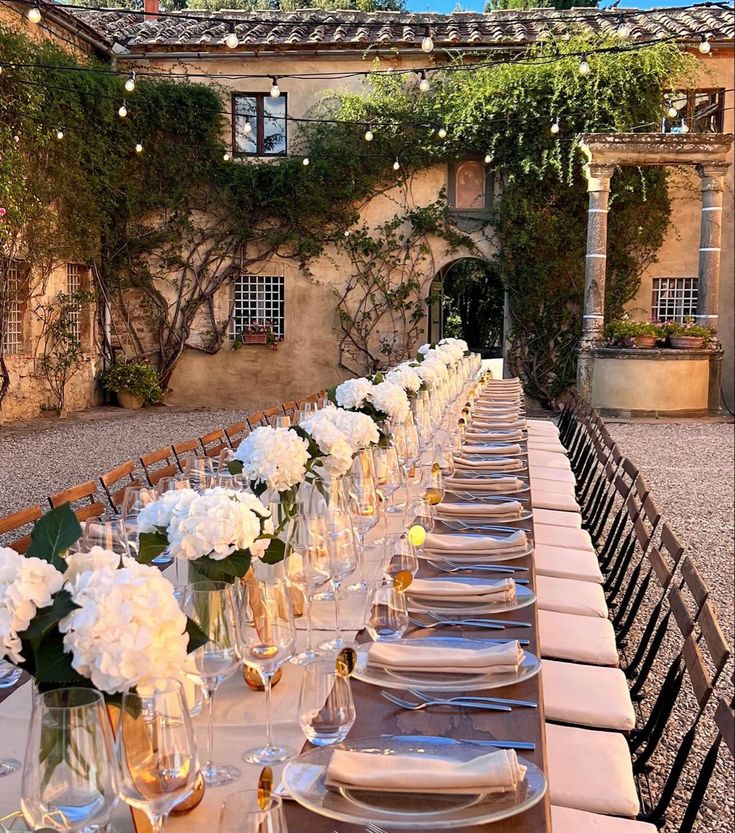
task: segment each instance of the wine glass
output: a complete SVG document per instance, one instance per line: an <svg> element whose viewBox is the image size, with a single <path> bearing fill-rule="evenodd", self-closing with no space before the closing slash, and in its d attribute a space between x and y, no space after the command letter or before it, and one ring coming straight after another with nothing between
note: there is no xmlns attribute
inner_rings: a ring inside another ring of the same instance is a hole
<svg viewBox="0 0 735 833"><path fill-rule="evenodd" d="M422 466L420 470L420 494L431 506L435 506L443 500L445 493L445 488L441 468L438 462L434 462L429 465Z"/></svg>
<svg viewBox="0 0 735 833"><path fill-rule="evenodd" d="M77 546L79 552L89 552L93 547L98 546L122 556L134 555L137 551L137 536L134 529L132 535L128 526L122 517L107 521L103 521L96 519L90 519L85 522L82 536Z"/></svg>
<svg viewBox="0 0 735 833"><path fill-rule="evenodd" d="M265 578L254 577L241 585L239 609L239 641L241 658L246 665L258 671L264 683L266 704L266 743L264 747L248 750L242 756L246 762L272 765L287 760L296 754L295 750L285 746L276 746L273 742L271 706L272 679L277 670L293 656L296 640L296 632L290 598L285 580L269 576Z"/></svg>
<svg viewBox="0 0 735 833"><path fill-rule="evenodd" d="M292 531L288 545L289 554L285 561L286 577L303 592L306 599L306 612L307 638L305 650L291 658L291 662L298 664L307 664L319 656L313 646L312 611L314 595L331 577L331 565L328 541L327 523L325 517L316 517L300 514L294 519Z"/></svg>
<svg viewBox="0 0 735 833"><path fill-rule="evenodd" d="M121 512L123 521L128 537L128 542L135 555L139 550L139 535L137 525L137 517L145 506L157 500L163 492L173 488L189 488L188 480L177 480L173 478L161 478L155 489L144 487L130 487L125 490ZM172 562L172 558L168 551L164 551L151 562L157 566L166 566Z"/></svg>
<svg viewBox="0 0 735 833"><path fill-rule="evenodd" d="M271 794L265 801L258 790L245 790L232 793L226 797L221 807L218 833L287 833L287 827L280 797Z"/></svg>
<svg viewBox="0 0 735 833"><path fill-rule="evenodd" d="M289 428L291 425L291 417L286 414L281 415L277 415L273 418L272 427L277 428Z"/></svg>
<svg viewBox="0 0 735 833"><path fill-rule="evenodd" d="M406 517L407 523L411 526L421 526L427 534L434 531L435 525L434 509L424 497L418 497L409 506Z"/></svg>
<svg viewBox="0 0 735 833"><path fill-rule="evenodd" d="M408 627L409 621L405 597L404 593L395 589L392 583L385 583L375 588L370 614L366 624L366 630L373 641L395 641L401 639Z"/></svg>
<svg viewBox="0 0 735 833"><path fill-rule="evenodd" d="M314 402L304 402L300 408L298 414L298 422L300 423L307 419L312 415L317 412L318 408L318 403Z"/></svg>
<svg viewBox="0 0 735 833"><path fill-rule="evenodd" d="M190 584L184 588L180 601L183 611L209 636L209 641L188 656L185 672L189 678L202 687L202 693L208 715L208 728L206 754L206 762L202 769L204 779L208 786L218 786L232 782L240 776L240 771L236 767L215 765L212 761L213 737L213 704L214 696L219 685L235 673L239 666L238 648L236 630L236 609L232 586L223 582L203 581Z"/></svg>
<svg viewBox="0 0 735 833"><path fill-rule="evenodd" d="M388 504L387 513L400 513L402 508L391 504L391 496L402 486L402 473L395 444L390 444L383 448L378 447L373 450L373 454L376 477L376 486L385 497Z"/></svg>
<svg viewBox="0 0 735 833"><path fill-rule="evenodd" d="M185 463L184 472L185 477L190 481L191 488L201 491L206 488L214 473L210 459L196 456L187 458Z"/></svg>
<svg viewBox="0 0 735 833"><path fill-rule="evenodd" d="M155 492L159 497L166 492L175 490L190 489L191 485L187 477L167 476L159 479L155 487Z"/></svg>
<svg viewBox="0 0 735 833"><path fill-rule="evenodd" d="M102 694L92 688L64 688L37 694L33 701L31 721L24 762L21 791L21 809L24 819L31 827L74 832L102 829L109 823L111 814L118 801L118 775L114 757L112 731Z"/></svg>
<svg viewBox="0 0 735 833"><path fill-rule="evenodd" d="M167 816L175 806L194 786L198 773L198 762L195 738L182 686L177 680L167 680L163 686L143 695L133 691L126 691L123 695L115 747L121 782L120 797L129 805L145 813L151 824L153 833L162 833Z"/></svg>
<svg viewBox="0 0 735 833"><path fill-rule="evenodd" d="M343 637L341 611L341 588L344 580L355 572L360 562L357 540L350 513L343 496L338 499L329 499L326 510L329 541L329 551L331 566L331 583L334 595L335 615L335 635L333 639L320 644L320 648L326 650L340 650L348 644ZM341 484L336 484L330 492L330 496L337 488L341 488Z"/></svg>
<svg viewBox="0 0 735 833"><path fill-rule="evenodd" d="M317 660L306 668L302 680L298 706L298 722L307 740L316 746L325 746L343 742L357 719L349 678L338 673L333 658Z"/></svg>
<svg viewBox="0 0 735 833"><path fill-rule="evenodd" d="M384 549L383 572L386 578L392 580L401 573L410 573L413 579L418 571L418 559L413 545L405 533L397 533L388 536Z"/></svg>
<svg viewBox="0 0 735 833"><path fill-rule="evenodd" d="M6 660L0 658L0 690L11 688L17 683L22 674L22 670ZM12 774L18 770L21 765L17 760L8 758L0 758L0 777Z"/></svg>
<svg viewBox="0 0 735 833"><path fill-rule="evenodd" d="M344 486L347 503L353 526L358 536L360 548L364 551L366 534L378 523L380 512L379 502L373 478L369 473L360 470L344 477Z"/></svg>

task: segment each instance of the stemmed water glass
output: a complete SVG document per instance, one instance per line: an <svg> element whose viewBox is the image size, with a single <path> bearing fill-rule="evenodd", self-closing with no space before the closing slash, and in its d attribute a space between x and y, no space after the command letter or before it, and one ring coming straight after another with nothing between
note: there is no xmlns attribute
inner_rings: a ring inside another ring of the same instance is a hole
<svg viewBox="0 0 735 833"><path fill-rule="evenodd" d="M115 747L121 782L120 796L129 805L144 812L150 821L153 833L162 833L167 816L175 806L194 786L198 773L198 762L195 738L182 686L177 680L167 680L163 686L143 695L133 691L124 692Z"/></svg>
<svg viewBox="0 0 735 833"><path fill-rule="evenodd" d="M319 647L326 650L340 650L348 644L343 638L341 612L341 588L344 580L355 572L360 562L356 537L351 515L342 491L342 483L336 482L332 485L326 508L326 516L329 539L329 550L331 565L331 582L334 595L335 615L335 637L331 640L321 643Z"/></svg>
<svg viewBox="0 0 735 833"><path fill-rule="evenodd" d="M445 495L445 488L440 463L434 462L430 464L421 467L419 480L420 484L420 496L426 500L431 506L435 506L441 502Z"/></svg>
<svg viewBox="0 0 735 833"><path fill-rule="evenodd" d="M190 584L184 588L180 601L182 609L204 632L210 638L206 643L188 656L185 672L190 679L201 686L208 717L208 727L206 753L206 762L202 769L202 774L208 786L218 786L232 782L240 776L240 771L236 767L215 765L212 761L213 737L213 704L214 696L220 684L233 675L239 666L235 600L232 587L224 582L204 581Z"/></svg>
<svg viewBox="0 0 735 833"><path fill-rule="evenodd" d="M304 594L306 601L307 640L305 650L291 658L291 662L298 664L307 664L319 656L313 647L312 612L314 595L331 577L331 565L326 518L299 513L294 520L288 546L289 554L285 561L285 567L288 580L298 587Z"/></svg>
<svg viewBox="0 0 735 833"><path fill-rule="evenodd" d="M293 656L296 642L296 632L288 588L284 578L253 578L241 584L239 604L239 642L241 659L249 667L258 671L264 683L266 706L266 747L247 750L242 757L246 762L272 765L287 760L297 754L293 748L278 745L273 744L271 705L272 679L278 669Z"/></svg>
<svg viewBox="0 0 735 833"><path fill-rule="evenodd" d="M137 517L146 505L156 501L164 492L174 488L188 488L188 481L165 477L158 481L155 488L139 487L130 487L125 490L121 512L123 521L127 535L129 545L136 555L139 550L139 537L137 525ZM164 551L151 562L157 566L164 566L170 564L172 559L168 552Z"/></svg>
<svg viewBox="0 0 735 833"><path fill-rule="evenodd" d="M79 552L89 552L93 547L98 546L122 556L136 555L138 549L137 536L130 528L122 518L105 521L97 519L90 519L85 522L82 536L77 546Z"/></svg>
<svg viewBox="0 0 735 833"><path fill-rule="evenodd" d="M227 795L221 807L218 833L287 833L287 828L281 800L278 796L271 795L266 799L256 790L244 790Z"/></svg>
<svg viewBox="0 0 735 833"><path fill-rule="evenodd" d="M206 488L211 482L214 473L211 461L207 458L197 456L190 457L185 461L184 472L185 476L189 481L192 488L201 491Z"/></svg>
<svg viewBox="0 0 735 833"><path fill-rule="evenodd" d="M166 476L159 479L155 486L156 495L160 497L163 494L169 491L188 489L192 487L187 477Z"/></svg>
<svg viewBox="0 0 735 833"><path fill-rule="evenodd" d="M378 447L373 450L374 463L376 480L376 486L386 499L388 505L387 513L399 513L403 510L399 507L391 505L391 496L402 486L402 472L395 445L390 444L383 448Z"/></svg>
<svg viewBox="0 0 735 833"><path fill-rule="evenodd" d="M24 763L21 791L21 812L32 829L41 828L72 833L104 829L118 800L119 783L114 757L112 731L101 692L88 688L63 688L35 695Z"/></svg>

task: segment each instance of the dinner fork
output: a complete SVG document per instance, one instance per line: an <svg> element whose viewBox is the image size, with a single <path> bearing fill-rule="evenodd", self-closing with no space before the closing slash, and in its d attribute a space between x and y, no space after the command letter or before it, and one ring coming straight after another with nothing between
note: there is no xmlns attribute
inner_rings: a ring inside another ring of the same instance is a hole
<svg viewBox="0 0 735 833"><path fill-rule="evenodd" d="M381 691L381 696L390 702L402 708L409 710L421 710L433 706L437 706L444 705L457 707L496 711L509 712L513 710L510 706L487 702L470 702L470 701L458 703L452 699L436 699L431 701L418 703L402 699L385 691Z"/></svg>
<svg viewBox="0 0 735 833"><path fill-rule="evenodd" d="M493 565L463 565L447 559L439 559L438 561L427 559L428 563L437 568L446 572L454 572L473 569L491 572L511 574L515 572L528 572L528 567L520 567Z"/></svg>
<svg viewBox="0 0 735 833"><path fill-rule="evenodd" d="M480 627L491 625L506 627L519 627L528 628L532 627L531 621L519 621L505 620L490 618L472 618L452 619L429 611L428 615L432 617L435 621L455 623Z"/></svg>
<svg viewBox="0 0 735 833"><path fill-rule="evenodd" d="M380 827L376 825L371 822L368 822L365 828L365 833L389 833L385 829Z"/></svg>
<svg viewBox="0 0 735 833"><path fill-rule="evenodd" d="M501 698L490 696L461 695L445 699L461 702L467 701L476 702L486 702L495 703L503 705L533 708L538 708L537 702L528 700ZM407 688L408 692L423 701L431 701L435 699L414 688Z"/></svg>

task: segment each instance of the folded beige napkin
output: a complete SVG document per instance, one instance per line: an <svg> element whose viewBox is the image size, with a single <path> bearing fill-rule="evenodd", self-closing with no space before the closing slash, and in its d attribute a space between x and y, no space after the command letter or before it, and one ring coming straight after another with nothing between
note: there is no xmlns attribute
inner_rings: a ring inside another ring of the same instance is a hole
<svg viewBox="0 0 735 833"><path fill-rule="evenodd" d="M466 444L462 446L462 450L463 454L473 454L508 455L513 456L521 454L522 450L519 444L500 445L478 444Z"/></svg>
<svg viewBox="0 0 735 833"><path fill-rule="evenodd" d="M445 482L447 489L458 489L470 490L478 492L497 493L512 492L517 491L523 487L523 481L516 477L508 476L501 476L494 478L474 478L468 475L467 477L455 476L447 479Z"/></svg>
<svg viewBox="0 0 735 833"><path fill-rule="evenodd" d="M510 552L521 552L526 550L528 545L528 539L524 530L517 530L508 536L476 535L468 535L461 533L427 533L423 548L426 553L458 554L495 555Z"/></svg>
<svg viewBox="0 0 735 833"><path fill-rule="evenodd" d="M491 518L514 519L520 518L522 507L521 503L517 501L505 501L492 504L476 502L440 502L435 508L437 513L446 517L469 518Z"/></svg>
<svg viewBox="0 0 735 833"><path fill-rule="evenodd" d="M489 645L482 648L470 648L427 646L417 645L415 640L411 643L393 642L383 642L373 643L368 650L368 665L415 671L441 671L445 673L470 673L474 672L503 673L517 673L523 658L523 651L518 641L514 640L506 643Z"/></svg>
<svg viewBox="0 0 735 833"><path fill-rule="evenodd" d="M468 430L479 431L492 431L500 429L522 429L527 427L527 422L525 418L518 417L514 418L500 418L491 420L487 419L474 421Z"/></svg>
<svg viewBox="0 0 735 833"><path fill-rule="evenodd" d="M520 406L516 403L506 403L502 405L486 406L478 406L474 409L473 416L479 418L489 417L492 418L508 415L514 415L519 412Z"/></svg>
<svg viewBox="0 0 735 833"><path fill-rule="evenodd" d="M516 597L516 588L515 581L511 578L473 582L450 579L414 579L407 591L409 596L424 601L451 601L473 603L490 603L513 602Z"/></svg>
<svg viewBox="0 0 735 833"><path fill-rule="evenodd" d="M521 429L516 430L484 431L477 429L468 429L465 433L465 439L470 442L515 442L523 439L523 433Z"/></svg>
<svg viewBox="0 0 735 833"><path fill-rule="evenodd" d="M472 794L502 793L516 790L525 777L526 768L519 763L514 750L497 750L465 762L461 762L433 756L404 754L386 755L335 749L326 771L327 786L387 792L410 793Z"/></svg>
<svg viewBox="0 0 735 833"><path fill-rule="evenodd" d="M455 469L477 470L484 471L513 471L523 468L523 464L521 460L517 458L506 458L500 457L488 460L475 459L463 457L454 457Z"/></svg>

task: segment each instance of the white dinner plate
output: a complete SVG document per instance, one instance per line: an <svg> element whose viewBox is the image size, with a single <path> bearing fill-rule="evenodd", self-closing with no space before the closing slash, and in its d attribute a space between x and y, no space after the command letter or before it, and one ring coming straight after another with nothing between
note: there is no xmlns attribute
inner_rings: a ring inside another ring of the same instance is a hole
<svg viewBox="0 0 735 833"><path fill-rule="evenodd" d="M516 600L511 602L504 601L479 603L475 602L470 603L464 602L460 599L441 601L434 599L423 600L412 596L410 585L406 591L408 610L414 612L429 612L439 614L455 615L459 612L468 613L498 614L524 608L534 603L536 599L535 593L526 586L516 584ZM465 584L486 584L494 579L501 582L502 578L493 579L487 578L443 576L434 579L430 578L426 581L454 581Z"/></svg>

